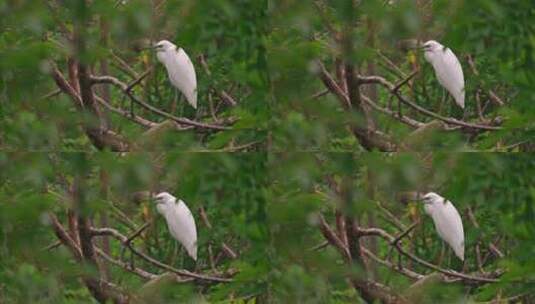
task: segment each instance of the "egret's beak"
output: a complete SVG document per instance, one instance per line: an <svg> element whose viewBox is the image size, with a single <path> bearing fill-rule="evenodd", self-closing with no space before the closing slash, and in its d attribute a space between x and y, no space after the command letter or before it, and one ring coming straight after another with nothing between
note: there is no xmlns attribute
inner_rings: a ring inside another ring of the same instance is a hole
<svg viewBox="0 0 535 304"><path fill-rule="evenodd" d="M133 202L137 204L140 204L149 200L152 198L152 194L148 191L136 191L138 192L133 192L130 197Z"/></svg>
<svg viewBox="0 0 535 304"><path fill-rule="evenodd" d="M415 39L406 39L398 42L399 47L405 50L416 49L417 49L422 45L419 40Z"/></svg>
<svg viewBox="0 0 535 304"><path fill-rule="evenodd" d="M425 44L420 44L416 49L423 51L425 51L429 49L428 46L424 45Z"/></svg>
<svg viewBox="0 0 535 304"><path fill-rule="evenodd" d="M426 194L420 192L416 192L414 198L414 200L418 202L422 202L425 203L424 195Z"/></svg>
<svg viewBox="0 0 535 304"><path fill-rule="evenodd" d="M151 46L149 46L141 48L140 50L152 50L157 48L157 46L155 45Z"/></svg>

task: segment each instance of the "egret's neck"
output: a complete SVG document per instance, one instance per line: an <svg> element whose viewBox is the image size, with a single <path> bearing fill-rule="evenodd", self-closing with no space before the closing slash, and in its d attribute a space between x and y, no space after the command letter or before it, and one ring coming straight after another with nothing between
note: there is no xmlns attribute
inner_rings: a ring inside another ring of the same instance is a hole
<svg viewBox="0 0 535 304"><path fill-rule="evenodd" d="M164 204L157 204L156 208L157 210L160 214L164 215L167 208L168 207Z"/></svg>
<svg viewBox="0 0 535 304"><path fill-rule="evenodd" d="M166 57L166 53L162 51L158 51L156 55L157 55L157 59L162 63L165 63Z"/></svg>
<svg viewBox="0 0 535 304"><path fill-rule="evenodd" d="M428 215L432 216L434 210L432 205L429 204L425 204L424 206L424 210Z"/></svg>
<svg viewBox="0 0 535 304"><path fill-rule="evenodd" d="M434 60L434 56L435 56L433 52L429 51L427 51L424 53L424 57L426 60L427 61L432 64Z"/></svg>

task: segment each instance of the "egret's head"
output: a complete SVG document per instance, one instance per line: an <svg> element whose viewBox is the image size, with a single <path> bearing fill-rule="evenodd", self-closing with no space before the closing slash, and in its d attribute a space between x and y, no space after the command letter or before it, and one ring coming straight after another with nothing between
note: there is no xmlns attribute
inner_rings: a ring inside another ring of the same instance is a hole
<svg viewBox="0 0 535 304"><path fill-rule="evenodd" d="M433 205L439 203L445 203L446 200L442 197L436 193L432 192L428 192L430 193L425 194L421 199L424 204L429 205Z"/></svg>
<svg viewBox="0 0 535 304"><path fill-rule="evenodd" d="M421 47L424 51L425 52L434 52L442 50L444 50L444 46L442 45L438 42L433 40L429 40L421 45Z"/></svg>
<svg viewBox="0 0 535 304"><path fill-rule="evenodd" d="M176 199L175 197L167 192L162 192L152 197L157 205L160 204L165 204Z"/></svg>
<svg viewBox="0 0 535 304"><path fill-rule="evenodd" d="M176 49L176 45L166 40L162 40L153 45L157 52L164 52L168 50L175 49Z"/></svg>

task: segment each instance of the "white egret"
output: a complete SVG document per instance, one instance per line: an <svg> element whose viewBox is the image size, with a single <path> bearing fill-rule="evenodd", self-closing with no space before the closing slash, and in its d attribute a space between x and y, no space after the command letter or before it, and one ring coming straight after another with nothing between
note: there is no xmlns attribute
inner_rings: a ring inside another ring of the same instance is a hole
<svg viewBox="0 0 535 304"><path fill-rule="evenodd" d="M424 51L424 58L433 66L437 78L439 82L454 98L457 105L464 109L465 101L464 77L461 65L455 54L448 48L433 40L431 40L426 42L421 46Z"/></svg>
<svg viewBox="0 0 535 304"><path fill-rule="evenodd" d="M154 46L157 52L157 58L166 68L170 81L174 87L178 88L185 96L188 102L193 108L197 109L197 83L195 69L190 59L186 53L182 48L177 48L177 46L166 40L162 40L157 43Z"/></svg>
<svg viewBox="0 0 535 304"><path fill-rule="evenodd" d="M431 192L424 195L422 199L425 211L433 220L437 232L442 239L452 247L457 257L464 261L464 232L461 218L457 210L452 203L434 192Z"/></svg>
<svg viewBox="0 0 535 304"><path fill-rule="evenodd" d="M167 223L170 234L185 247L189 255L195 260L197 259L197 232L194 218L190 210L182 200L178 200L173 196L166 192L161 192L154 197L157 207L158 212L163 215Z"/></svg>

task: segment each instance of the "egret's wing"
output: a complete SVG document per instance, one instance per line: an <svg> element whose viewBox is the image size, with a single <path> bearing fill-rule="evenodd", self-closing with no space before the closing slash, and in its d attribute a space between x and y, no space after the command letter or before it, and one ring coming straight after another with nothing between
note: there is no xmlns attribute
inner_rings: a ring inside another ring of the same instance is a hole
<svg viewBox="0 0 535 304"><path fill-rule="evenodd" d="M436 212L433 218L435 222L438 234L452 247L456 255L462 260L464 260L464 233L462 221L460 216L457 210L450 201L447 201L445 205L441 208L440 212Z"/></svg>
<svg viewBox="0 0 535 304"><path fill-rule="evenodd" d="M195 69L190 59L183 49L179 48L176 52L174 50L170 51L168 57L165 61L169 77L173 85L177 87L185 96L188 102L195 108L197 107L197 83Z"/></svg>
<svg viewBox="0 0 535 304"><path fill-rule="evenodd" d="M197 255L197 234L194 217L189 209L181 199L177 203L172 205L169 211L165 215L170 232L173 236L176 239L185 247L189 255L196 261Z"/></svg>
<svg viewBox="0 0 535 304"><path fill-rule="evenodd" d="M464 77L461 65L458 59L455 55L449 48L446 48L436 56L433 64L438 80L443 87L445 87L454 98L457 104L462 108L464 108L465 91L464 90Z"/></svg>

